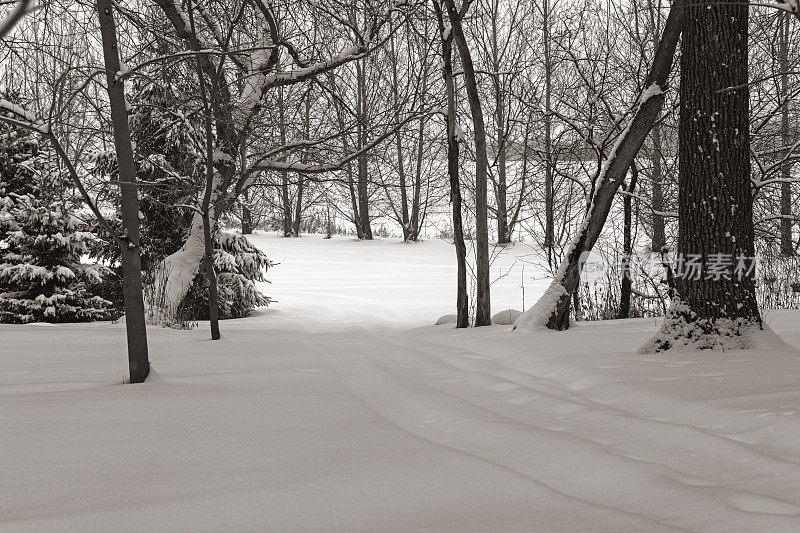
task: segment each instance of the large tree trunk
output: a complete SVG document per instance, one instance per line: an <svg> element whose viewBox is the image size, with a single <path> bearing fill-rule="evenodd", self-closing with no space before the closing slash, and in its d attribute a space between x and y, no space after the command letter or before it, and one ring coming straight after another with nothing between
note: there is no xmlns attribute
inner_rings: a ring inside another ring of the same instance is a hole
<svg viewBox="0 0 800 533"><path fill-rule="evenodd" d="M445 0L454 40L461 59L472 119L476 160L475 165L475 189L476 203L475 207L476 255L476 307L475 326L487 326L491 324L490 281L488 238L488 210L487 185L488 159L487 155L485 125L473 62L461 22L461 15L456 8L453 0Z"/></svg>
<svg viewBox="0 0 800 533"><path fill-rule="evenodd" d="M515 324L515 328L546 326L551 329L562 330L569 328L570 302L579 286L580 272L585 256L593 247L601 233L617 192L647 135L660 114L665 97L664 92L683 24L683 0L674 0L662 37L654 57L654 61L647 78L645 91L640 95L636 110L628 126L617 140L597 179L598 186L592 198L589 210L553 280L545 293L533 307L521 315Z"/></svg>
<svg viewBox="0 0 800 533"><path fill-rule="evenodd" d="M130 135L123 79L116 74L121 71L118 53L115 22L111 0L98 0L96 5L101 27L104 60L107 77L107 88L111 110L115 146L121 190L121 213L123 234L129 244L121 249L123 272L123 287L130 379L131 384L144 382L150 372L143 293L140 252L139 227L139 211L138 192L136 184L136 172Z"/></svg>
<svg viewBox="0 0 800 533"><path fill-rule="evenodd" d="M466 246L464 236L462 216L462 202L459 173L459 147L456 126L455 84L453 75L452 52L452 32L447 32L444 22L443 12L438 0L433 0L433 4L436 15L441 37L443 64L443 75L445 83L447 104L447 128L448 146L447 150L448 170L453 219L454 242L457 262L457 315L456 328L465 328L469 326L469 306L467 288Z"/></svg>
<svg viewBox="0 0 800 533"><path fill-rule="evenodd" d="M675 347L690 346L694 348L741 348L750 346L749 333L761 324L755 293L754 274L748 270L754 261L753 199L750 172L748 58L748 5L722 0L710 0L701 5L687 4L681 64L679 147L679 221L678 244L679 263L676 272L677 295L659 332L646 348L660 351ZM741 260L743 269L736 268ZM696 261L698 268L690 267Z"/></svg>

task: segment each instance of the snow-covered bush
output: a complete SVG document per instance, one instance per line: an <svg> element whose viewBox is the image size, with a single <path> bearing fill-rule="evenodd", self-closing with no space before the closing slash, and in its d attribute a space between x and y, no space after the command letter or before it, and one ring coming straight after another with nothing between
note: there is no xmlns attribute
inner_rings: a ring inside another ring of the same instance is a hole
<svg viewBox="0 0 800 533"><path fill-rule="evenodd" d="M269 305L272 300L260 292L254 283L265 280L264 274L272 264L264 253L253 245L244 236L225 233L220 233L215 236L214 266L217 273L219 312L221 319L246 317L257 307ZM208 279L204 268L201 268L180 308L178 316L184 320L205 320L209 318L208 292Z"/></svg>

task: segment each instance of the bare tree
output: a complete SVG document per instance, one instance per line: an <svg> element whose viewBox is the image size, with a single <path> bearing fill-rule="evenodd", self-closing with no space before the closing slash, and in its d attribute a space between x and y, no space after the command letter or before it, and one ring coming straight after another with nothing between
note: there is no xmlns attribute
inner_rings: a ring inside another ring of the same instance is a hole
<svg viewBox="0 0 800 533"><path fill-rule="evenodd" d="M632 116L626 128L619 136L596 181L597 185L589 199L588 211L551 285L537 303L517 320L515 328L522 326L546 326L551 329L563 330L569 327L570 304L579 285L581 267L586 253L591 250L599 237L609 213L615 196L648 133L659 116L665 98L664 93L683 24L683 1L677 0L673 3L645 85L646 89L639 96Z"/></svg>
<svg viewBox="0 0 800 533"><path fill-rule="evenodd" d="M463 4L461 10L456 9L455 0L445 0L451 31L461 60L472 119L475 154L475 197L476 255L476 305L475 326L491 326L490 280L488 238L488 209L487 186L488 161L484 120L477 80L471 54L462 24L462 19L469 5L468 1Z"/></svg>
<svg viewBox="0 0 800 533"><path fill-rule="evenodd" d="M456 115L455 86L452 56L452 48L453 34L445 25L442 7L438 0L432 0L440 34L443 62L443 73L447 102L447 149L448 171L450 186L450 198L452 210L453 230L457 264L457 296L456 300L457 316L456 328L465 328L469 326L469 304L467 290L467 277L466 248L462 217L462 200L459 173L460 164L459 157L459 141L456 126Z"/></svg>

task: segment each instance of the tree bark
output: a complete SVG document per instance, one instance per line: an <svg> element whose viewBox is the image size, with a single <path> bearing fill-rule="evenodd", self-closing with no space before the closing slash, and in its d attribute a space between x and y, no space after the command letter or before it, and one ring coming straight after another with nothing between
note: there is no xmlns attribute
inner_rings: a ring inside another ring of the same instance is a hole
<svg viewBox="0 0 800 533"><path fill-rule="evenodd" d="M683 43L681 72L679 150L679 220L678 253L683 254L702 254L705 260L713 252L754 257L754 236L749 148L748 27L748 6L743 4L729 3L724 0L710 0L702 6L688 6ZM691 280L684 276L677 279L678 294L698 316L706 318L737 317L760 319L755 297L753 278L747 276L742 280Z"/></svg>
<svg viewBox="0 0 800 533"><path fill-rule="evenodd" d="M150 372L143 294L141 267L139 225L139 207L135 165L128 121L127 103L124 90L124 78L118 75L121 70L116 33L116 28L111 0L98 0L96 6L99 17L101 31L108 92L121 190L121 212L123 236L129 245L122 247L123 287L130 379L131 384L144 382Z"/></svg>
<svg viewBox="0 0 800 533"><path fill-rule="evenodd" d="M212 340L219 340L221 336L219 325L219 302L217 278L214 266L214 253L213 248L212 225L210 214L210 205L215 172L214 163L214 137L212 111L205 76L201 66L201 55L198 50L195 63L198 80L198 86L203 107L205 134L205 188L201 208L203 225L204 247L205 251L203 261L209 286L209 315ZM193 5L188 6L188 17L192 34L196 36L196 28L194 22L194 12Z"/></svg>
<svg viewBox="0 0 800 533"><path fill-rule="evenodd" d="M490 278L488 240L488 213L487 182L488 161L484 120L474 67L471 55L461 22L462 15L458 11L453 0L445 0L453 38L461 58L470 109L472 117L476 159L475 168L476 203L475 207L476 241L476 307L475 326L491 326Z"/></svg>
<svg viewBox="0 0 800 533"><path fill-rule="evenodd" d="M665 223L665 219L663 215L664 209L664 200L662 184L663 180L663 174L661 160L662 145L660 124L656 124L653 129L651 136L652 142L652 152L651 156L652 174L652 229L653 233L651 247L652 251L657 252L661 252L666 246Z"/></svg>
<svg viewBox="0 0 800 533"><path fill-rule="evenodd" d="M735 266L741 260L747 268L754 260L753 198L751 180L748 67L748 6L723 0L709 0L701 5L687 4L684 34L682 46L679 136L679 196L678 267L676 271L677 300L672 305L659 332L648 345L659 352L676 346L689 345L697 348L748 347L749 330L762 324L755 294L754 272L745 270L736 273ZM714 275L715 268L724 258L728 265L723 276ZM703 268L687 268L691 258Z"/></svg>

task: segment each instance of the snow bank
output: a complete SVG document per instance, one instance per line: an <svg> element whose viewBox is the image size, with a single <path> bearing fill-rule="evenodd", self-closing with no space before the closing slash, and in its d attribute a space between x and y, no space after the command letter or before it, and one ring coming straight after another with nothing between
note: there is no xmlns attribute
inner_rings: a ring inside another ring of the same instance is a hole
<svg viewBox="0 0 800 533"><path fill-rule="evenodd" d="M444 315L440 317L436 321L435 325L440 326L438 325L457 324L457 314L447 314L449 315Z"/></svg>
<svg viewBox="0 0 800 533"><path fill-rule="evenodd" d="M522 313L520 311L513 309L509 309L498 312L492 318L492 325L513 325Z"/></svg>
<svg viewBox="0 0 800 533"><path fill-rule="evenodd" d="M514 323L514 329L532 329L546 326L559 301L567 292L562 283L556 279L552 281L544 295L542 295L533 307L518 317Z"/></svg>
<svg viewBox="0 0 800 533"><path fill-rule="evenodd" d="M774 347L777 342L772 334L766 328L763 332L755 322L743 319L716 319L711 327L706 319L685 320L687 315L695 316L687 305L676 299L672 303L659 331L640 348L641 353L651 353L667 351L687 352L702 350L742 350L763 348L765 343L769 347ZM712 334L706 331L713 326Z"/></svg>
<svg viewBox="0 0 800 533"><path fill-rule="evenodd" d="M258 284L259 290L278 301L270 307L276 311L302 313L326 327L331 323L372 326L390 323L399 327L428 326L439 316L455 313L457 271L453 244L432 238L408 247L401 239L388 238L371 241L357 241L353 237L337 236L327 240L321 235L304 234L300 239L286 239L273 232L246 236L280 266L269 271L269 284ZM525 297L530 302L545 291L549 283L542 270L531 264L529 246L518 245L495 250L491 270L492 306L497 309L519 308L522 302L521 278L524 264Z"/></svg>

